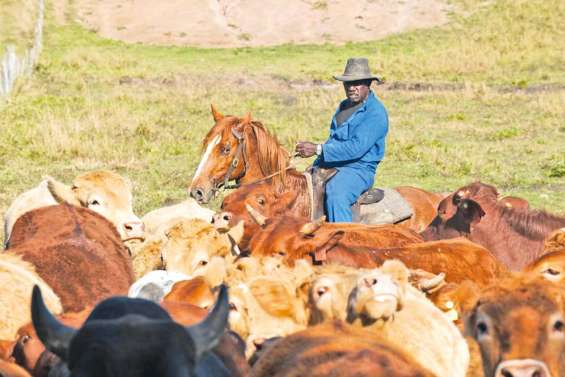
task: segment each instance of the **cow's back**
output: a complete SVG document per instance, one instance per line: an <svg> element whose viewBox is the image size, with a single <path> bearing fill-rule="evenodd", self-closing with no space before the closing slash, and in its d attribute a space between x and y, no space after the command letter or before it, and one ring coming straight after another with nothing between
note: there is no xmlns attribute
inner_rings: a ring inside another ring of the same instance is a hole
<svg viewBox="0 0 565 377"><path fill-rule="evenodd" d="M421 367L408 355L371 333L361 329L355 329L340 322L329 322L291 335L272 344L259 359L250 373L250 377L278 377L303 376L320 377L329 375L347 377L415 377L434 376Z"/></svg>
<svg viewBox="0 0 565 377"><path fill-rule="evenodd" d="M115 295L126 295L129 287L133 281L133 273L129 255L113 225L101 216L90 210L64 204L41 208L31 211L20 217L14 226L9 252L21 255L23 259L34 265L38 273L53 289L60 298L65 311L79 311L105 298Z"/></svg>

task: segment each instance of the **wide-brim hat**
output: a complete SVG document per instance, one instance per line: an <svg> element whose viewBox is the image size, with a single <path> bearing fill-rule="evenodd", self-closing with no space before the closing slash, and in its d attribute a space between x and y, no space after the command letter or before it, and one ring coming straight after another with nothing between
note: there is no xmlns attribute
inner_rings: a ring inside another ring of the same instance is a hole
<svg viewBox="0 0 565 377"><path fill-rule="evenodd" d="M340 81L346 82L362 80L375 80L379 84L383 82L380 78L372 74L370 71L367 58L351 58L347 60L345 69L343 75L334 75L333 78Z"/></svg>

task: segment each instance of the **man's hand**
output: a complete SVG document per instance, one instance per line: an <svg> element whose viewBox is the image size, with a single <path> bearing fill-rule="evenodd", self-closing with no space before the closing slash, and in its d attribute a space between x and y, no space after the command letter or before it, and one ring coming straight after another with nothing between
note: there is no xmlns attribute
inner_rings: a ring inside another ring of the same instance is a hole
<svg viewBox="0 0 565 377"><path fill-rule="evenodd" d="M310 157L316 154L316 149L317 145L313 143L304 141L303 141L296 143L295 151L297 152L299 156L305 158Z"/></svg>

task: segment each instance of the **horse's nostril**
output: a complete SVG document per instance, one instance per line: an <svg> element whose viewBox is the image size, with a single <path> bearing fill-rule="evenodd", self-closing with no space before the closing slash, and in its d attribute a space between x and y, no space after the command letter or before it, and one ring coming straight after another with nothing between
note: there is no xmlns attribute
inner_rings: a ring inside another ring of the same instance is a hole
<svg viewBox="0 0 565 377"><path fill-rule="evenodd" d="M225 221L229 221L231 220L231 216L230 216L226 214L226 215L223 216L223 218Z"/></svg>
<svg viewBox="0 0 565 377"><path fill-rule="evenodd" d="M513 374L509 371L506 369L502 369L501 372L502 376L505 377L513 377Z"/></svg>

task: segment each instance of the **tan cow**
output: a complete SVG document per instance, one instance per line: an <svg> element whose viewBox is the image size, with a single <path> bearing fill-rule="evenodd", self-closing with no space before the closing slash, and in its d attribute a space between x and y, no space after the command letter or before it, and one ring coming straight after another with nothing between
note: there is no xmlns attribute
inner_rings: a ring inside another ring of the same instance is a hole
<svg viewBox="0 0 565 377"><path fill-rule="evenodd" d="M133 263L135 274L137 279L154 270L165 269L170 272L179 272L193 277L198 276L208 276L210 285L217 285L221 283L225 275L225 264L216 259L213 263L213 257L219 257L231 259L238 253L236 243L242 230L243 225L233 228L227 233L219 233L210 223L198 218L191 219L180 219L165 231L163 237L156 235L146 241L139 247L133 250Z"/></svg>
<svg viewBox="0 0 565 377"><path fill-rule="evenodd" d="M413 356L416 360L438 376L465 376L469 362L469 353L465 340L457 328L442 311L426 298L424 294L409 283L410 271L400 261L386 261L381 268L361 273L357 278L353 289L348 296L346 319L351 323L377 333L385 339ZM325 300L323 291L317 301ZM341 317L346 313L340 312Z"/></svg>
<svg viewBox="0 0 565 377"><path fill-rule="evenodd" d="M47 305L54 312L59 314L62 310L62 306L59 298L47 284L37 274L34 267L30 263L23 261L20 256L7 253L0 253L0 339L7 340L15 339L18 328L31 320L30 311L31 294L32 289L35 284L39 285L45 298Z"/></svg>
<svg viewBox="0 0 565 377"><path fill-rule="evenodd" d="M164 236L165 232L182 219L200 219L205 221L211 223L214 213L212 210L202 207L193 199L190 198L177 204L156 209L149 212L142 217L142 221L145 227L145 234L152 237L159 237Z"/></svg>
<svg viewBox="0 0 565 377"><path fill-rule="evenodd" d="M106 218L114 224L123 240L139 239L144 237L143 222L133 213L132 204L131 184L118 174L104 170L99 170L85 173L76 177L71 187L62 183L51 177L47 177L36 187L22 194L15 199L6 212L4 218L5 245L8 245L13 226L18 218L25 213L37 208L66 202L76 206L89 208Z"/></svg>

